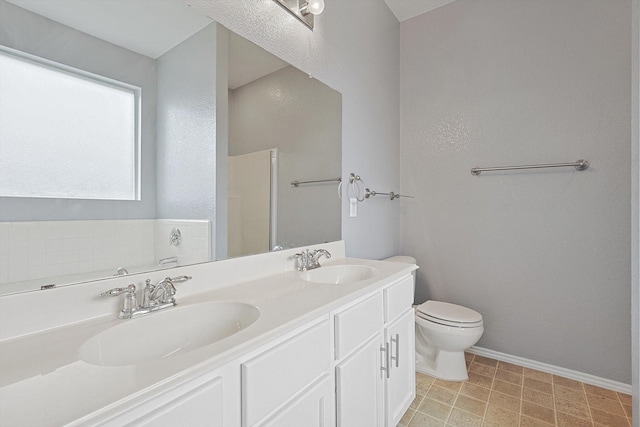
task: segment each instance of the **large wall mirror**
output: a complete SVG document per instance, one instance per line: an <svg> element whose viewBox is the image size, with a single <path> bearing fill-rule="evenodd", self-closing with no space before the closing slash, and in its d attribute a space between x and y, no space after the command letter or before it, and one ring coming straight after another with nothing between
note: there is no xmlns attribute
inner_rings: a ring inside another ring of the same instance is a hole
<svg viewBox="0 0 640 427"><path fill-rule="evenodd" d="M338 182L341 172L341 94L175 0L0 0L0 159L0 280L0 294L28 291L106 278L337 240L341 238L341 213ZM294 186L293 181L321 181Z"/></svg>

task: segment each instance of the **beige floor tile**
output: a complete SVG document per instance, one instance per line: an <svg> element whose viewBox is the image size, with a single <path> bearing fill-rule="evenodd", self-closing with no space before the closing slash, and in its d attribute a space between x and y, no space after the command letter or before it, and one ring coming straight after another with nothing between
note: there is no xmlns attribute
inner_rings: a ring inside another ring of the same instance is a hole
<svg viewBox="0 0 640 427"><path fill-rule="evenodd" d="M522 394L522 387L518 385L498 380L495 380L492 389L499 392L515 397L520 398Z"/></svg>
<svg viewBox="0 0 640 427"><path fill-rule="evenodd" d="M477 416L454 407L446 424L455 427L481 427L482 423L482 417Z"/></svg>
<svg viewBox="0 0 640 427"><path fill-rule="evenodd" d="M547 427L555 425L553 424L546 423L540 420L523 415L521 415L520 420L520 427Z"/></svg>
<svg viewBox="0 0 640 427"><path fill-rule="evenodd" d="M451 406L426 397L419 406L418 411L439 420L446 421L451 411Z"/></svg>
<svg viewBox="0 0 640 427"><path fill-rule="evenodd" d="M497 360L478 355L476 355L474 359L474 362L481 363L490 366L495 367L499 364Z"/></svg>
<svg viewBox="0 0 640 427"><path fill-rule="evenodd" d="M597 409L591 408L591 412L595 426L602 425L613 427L629 427L629 422L627 418L602 411Z"/></svg>
<svg viewBox="0 0 640 427"><path fill-rule="evenodd" d="M554 396L557 398L562 398L568 400L576 401L580 403L586 404L586 397L585 393L581 390L566 387L555 384L553 387L554 391Z"/></svg>
<svg viewBox="0 0 640 427"><path fill-rule="evenodd" d="M576 417L590 419L590 414L589 409L586 403L582 403L578 401L574 400L569 400L557 397L555 399L555 410Z"/></svg>
<svg viewBox="0 0 640 427"><path fill-rule="evenodd" d="M519 413L520 412L521 400L518 398L501 393L496 391L492 391L489 401L489 405L494 405L502 408L508 410Z"/></svg>
<svg viewBox="0 0 640 427"><path fill-rule="evenodd" d="M614 400L618 400L618 394L614 391L595 386L588 384L584 384L584 389L587 394L594 395Z"/></svg>
<svg viewBox="0 0 640 427"><path fill-rule="evenodd" d="M628 395L561 377L476 355L466 353L465 358L469 367L469 380L464 382L452 382L437 380L424 374L416 373L417 396L397 426L401 427L547 427L551 426L564 427L630 427L632 398Z"/></svg>
<svg viewBox="0 0 640 427"><path fill-rule="evenodd" d="M411 420L411 419L415 413L415 410L411 409L410 409L405 412L398 425L398 427L403 427L408 426Z"/></svg>
<svg viewBox="0 0 640 427"><path fill-rule="evenodd" d="M524 368L524 376L527 377L535 379L539 381L545 382L548 383L552 383L552 374L547 373L527 368Z"/></svg>
<svg viewBox="0 0 640 427"><path fill-rule="evenodd" d="M510 371L502 370L498 369L495 374L495 379L519 385L521 386L523 381L523 376Z"/></svg>
<svg viewBox="0 0 640 427"><path fill-rule="evenodd" d="M459 391L462 386L463 382L443 381L445 380L436 379L433 384L452 391L457 392Z"/></svg>
<svg viewBox="0 0 640 427"><path fill-rule="evenodd" d="M546 407L553 409L554 405L553 395L552 395L528 388L523 388L523 394L522 399ZM586 399L585 401L585 407L586 405Z"/></svg>
<svg viewBox="0 0 640 427"><path fill-rule="evenodd" d="M437 420L425 414L418 412L416 412L410 422L408 427L444 427L445 425L444 421Z"/></svg>
<svg viewBox="0 0 640 427"><path fill-rule="evenodd" d="M480 363L476 362L475 359L474 360L469 367L469 372L471 372L475 373L489 377L493 377L495 375L496 371L496 367L487 365Z"/></svg>
<svg viewBox="0 0 640 427"><path fill-rule="evenodd" d="M428 390L435 379L427 375L420 373L416 373L416 394L424 396Z"/></svg>
<svg viewBox="0 0 640 427"><path fill-rule="evenodd" d="M618 392L617 394L621 403L629 405L632 405L632 398L630 395Z"/></svg>
<svg viewBox="0 0 640 427"><path fill-rule="evenodd" d="M592 427L592 422L586 419L574 417L560 412L556 412L557 426L560 427Z"/></svg>
<svg viewBox="0 0 640 427"><path fill-rule="evenodd" d="M546 422L550 424L555 424L555 415L554 410L549 408L538 405L527 401L523 401L521 408L521 414Z"/></svg>
<svg viewBox="0 0 640 427"><path fill-rule="evenodd" d="M484 427L512 427L517 426L519 421L519 417L518 413L510 411L494 405L489 404L486 411Z"/></svg>
<svg viewBox="0 0 640 427"><path fill-rule="evenodd" d="M417 395L416 396L410 405L409 409L417 409L421 402L424 397L425 396Z"/></svg>
<svg viewBox="0 0 640 427"><path fill-rule="evenodd" d="M454 404L454 408L457 408L478 416L483 417L486 409L487 403L461 394L459 394Z"/></svg>
<svg viewBox="0 0 640 427"><path fill-rule="evenodd" d="M623 408L621 403L617 400L609 399L602 397L594 395L588 394L587 397L588 404L591 409L595 409L606 412L616 415L622 416L626 416Z"/></svg>
<svg viewBox="0 0 640 427"><path fill-rule="evenodd" d="M509 371L520 374L523 374L523 367L513 364L507 362L499 361L498 364L498 369L506 370Z"/></svg>
<svg viewBox="0 0 640 427"><path fill-rule="evenodd" d="M460 393L473 398L486 402L488 401L490 393L490 389L473 384L469 382L465 382L461 388Z"/></svg>
<svg viewBox="0 0 640 427"><path fill-rule="evenodd" d="M441 402L450 405L455 401L456 393L450 390L434 385L433 385L428 392L426 396L430 398Z"/></svg>
<svg viewBox="0 0 640 427"><path fill-rule="evenodd" d="M580 390L584 390L583 385L583 383L570 379L554 375L553 376L553 383L556 384L566 387Z"/></svg>
<svg viewBox="0 0 640 427"><path fill-rule="evenodd" d="M552 395L553 391L552 384L534 379L529 377L524 377L523 382L523 386L527 388L531 388L535 390L547 393Z"/></svg>
<svg viewBox="0 0 640 427"><path fill-rule="evenodd" d="M476 374L472 372L469 372L469 378L468 382L472 384L484 387L490 389L492 386L493 378L482 375Z"/></svg>

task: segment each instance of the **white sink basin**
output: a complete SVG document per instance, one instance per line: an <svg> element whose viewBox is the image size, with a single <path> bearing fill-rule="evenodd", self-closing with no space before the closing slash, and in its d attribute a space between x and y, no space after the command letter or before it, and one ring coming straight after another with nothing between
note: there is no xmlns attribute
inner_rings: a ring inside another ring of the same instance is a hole
<svg viewBox="0 0 640 427"><path fill-rule="evenodd" d="M308 271L303 272L301 276L303 281L326 284L350 284L368 279L377 271L372 267L360 265L337 265L335 266L327 266Z"/></svg>
<svg viewBox="0 0 640 427"><path fill-rule="evenodd" d="M79 350L80 359L91 364L105 366L115 366L134 365L148 361L162 359L194 350L231 336L255 322L261 314L258 308L248 304L232 302L207 302L185 306L179 306L154 313L136 319L124 320L118 325L105 330L86 341Z"/></svg>

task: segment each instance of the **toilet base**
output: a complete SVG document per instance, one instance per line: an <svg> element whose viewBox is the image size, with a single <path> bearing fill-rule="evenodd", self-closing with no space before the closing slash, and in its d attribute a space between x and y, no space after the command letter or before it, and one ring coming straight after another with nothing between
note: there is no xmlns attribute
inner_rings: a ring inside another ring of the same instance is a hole
<svg viewBox="0 0 640 427"><path fill-rule="evenodd" d="M451 352L440 350L435 360L429 360L420 354L416 352L416 371L430 376L439 379L447 381L460 382L468 380L468 373L464 353L463 351Z"/></svg>

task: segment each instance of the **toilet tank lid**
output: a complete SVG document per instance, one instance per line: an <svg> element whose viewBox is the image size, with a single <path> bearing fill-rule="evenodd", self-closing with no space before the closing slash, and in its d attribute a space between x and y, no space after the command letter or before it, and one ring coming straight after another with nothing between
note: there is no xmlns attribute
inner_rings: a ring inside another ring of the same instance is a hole
<svg viewBox="0 0 640 427"><path fill-rule="evenodd" d="M417 307L417 310L422 313L431 317L449 321L465 323L474 323L482 321L482 315L474 310L462 306L444 302L429 300Z"/></svg>
<svg viewBox="0 0 640 427"><path fill-rule="evenodd" d="M395 256L384 259L384 261L395 262L403 263L416 264L416 260L414 257L408 256Z"/></svg>

